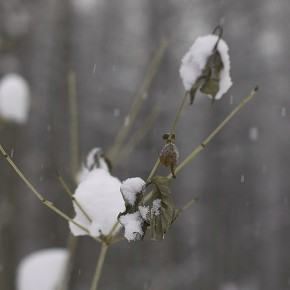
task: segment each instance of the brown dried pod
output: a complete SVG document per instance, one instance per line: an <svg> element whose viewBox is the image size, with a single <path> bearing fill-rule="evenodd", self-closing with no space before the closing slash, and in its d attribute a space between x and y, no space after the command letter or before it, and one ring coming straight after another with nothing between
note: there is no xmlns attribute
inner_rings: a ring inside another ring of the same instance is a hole
<svg viewBox="0 0 290 290"><path fill-rule="evenodd" d="M172 177L175 178L176 178L175 172L174 172L178 162L179 154L178 150L175 144L174 143L169 141L164 147L161 152L159 158L161 164L171 169Z"/></svg>

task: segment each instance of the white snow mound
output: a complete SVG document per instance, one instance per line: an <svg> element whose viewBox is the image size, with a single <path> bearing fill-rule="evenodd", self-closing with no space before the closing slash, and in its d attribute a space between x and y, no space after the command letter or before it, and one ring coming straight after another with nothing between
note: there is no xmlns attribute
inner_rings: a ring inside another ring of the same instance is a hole
<svg viewBox="0 0 290 290"><path fill-rule="evenodd" d="M135 177L133 178L129 178L122 182L120 189L124 197L130 205L134 205L136 200L136 197L137 193L142 192L146 184L144 180L139 177Z"/></svg>
<svg viewBox="0 0 290 290"><path fill-rule="evenodd" d="M16 282L16 290L49 290L56 289L61 282L65 271L66 265L68 258L68 252L66 249L56 248L52 248L50 249L46 249L34 252L22 259L17 269Z"/></svg>
<svg viewBox="0 0 290 290"><path fill-rule="evenodd" d="M79 184L75 192L74 196L91 219L92 223L89 221L79 208L74 203L74 207L76 214L74 221L80 224L89 230L92 235L97 237L101 235L108 235L114 225L117 221L117 215L125 210L124 200L120 192L120 188L121 182L115 177L111 176L107 170L103 169L94 169L88 173L87 177ZM69 224L72 234L76 236L87 235L87 233L82 230L71 222Z"/></svg>
<svg viewBox="0 0 290 290"><path fill-rule="evenodd" d="M133 241L139 239L140 236L143 236L143 233L142 226L144 222L139 211L133 213L124 215L119 218L119 222L122 224L125 229L125 235L124 233L125 238L129 241Z"/></svg>
<svg viewBox="0 0 290 290"><path fill-rule="evenodd" d="M189 50L184 56L181 62L181 66L179 71L181 79L183 83L185 90L189 91L201 75L204 68L208 59L212 53L213 49L216 44L218 40L218 35L205 35L207 36L198 37ZM231 87L232 83L230 75L230 60L228 52L228 47L224 40L220 39L217 46L217 49L220 54L223 65L223 69L220 73L219 91L214 99L220 99L228 90Z"/></svg>
<svg viewBox="0 0 290 290"><path fill-rule="evenodd" d="M27 121L30 104L30 90L28 85L25 79L21 76L17 74L8 74L3 77L0 83L0 117L8 121L12 121L21 124L25 123Z"/></svg>

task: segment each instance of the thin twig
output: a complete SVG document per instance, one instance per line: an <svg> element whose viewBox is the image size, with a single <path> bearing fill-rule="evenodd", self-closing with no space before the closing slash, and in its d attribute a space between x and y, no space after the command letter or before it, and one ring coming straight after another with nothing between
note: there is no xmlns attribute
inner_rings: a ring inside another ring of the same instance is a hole
<svg viewBox="0 0 290 290"><path fill-rule="evenodd" d="M151 62L143 82L135 99L131 107L127 116L129 120L128 124L123 123L123 126L118 133L115 140L113 144L106 155L111 161L116 158L117 154L121 147L140 109L145 98L144 98L153 80L159 66L164 55L166 49L168 45L168 38L163 38L160 43ZM108 235L108 239L114 239L119 232L121 228L119 227L115 233L113 232ZM114 230L119 224L117 220L113 228ZM156 169L159 163L159 158L156 163Z"/></svg>
<svg viewBox="0 0 290 290"><path fill-rule="evenodd" d="M187 91L184 96L181 103L179 108L176 114L175 118L171 127L171 130L169 136L169 140L170 140L172 136L175 132L176 127L180 116L186 100L188 97L190 92L188 91ZM147 179L147 182L149 182L157 169L160 163L159 156L151 171Z"/></svg>
<svg viewBox="0 0 290 290"><path fill-rule="evenodd" d="M148 116L142 126L132 137L124 146L120 153L119 154L115 159L114 164L116 166L134 150L137 146L144 138L152 127L157 118L160 113L160 108L155 106Z"/></svg>
<svg viewBox="0 0 290 290"><path fill-rule="evenodd" d="M157 169L158 166L160 162L159 158L158 158L155 163L147 179L147 182L145 183L149 183L152 177Z"/></svg>
<svg viewBox="0 0 290 290"><path fill-rule="evenodd" d="M160 43L150 64L149 68L147 72L144 80L139 90L137 95L132 104L128 114L122 127L119 131L111 147L106 155L110 160L114 160L123 144L126 137L135 120L135 119L139 112L145 99L145 97L156 74L158 68L160 64L166 49L168 45L168 38L163 38Z"/></svg>
<svg viewBox="0 0 290 290"><path fill-rule="evenodd" d="M117 227L121 225L118 223L118 220L114 225L107 237L109 238L107 238L110 242L112 239L112 237L116 234L114 233L119 231L120 229Z"/></svg>
<svg viewBox="0 0 290 290"><path fill-rule="evenodd" d="M179 214L190 208L195 202L197 202L198 199L195 197L193 198L188 202L180 209L179 210Z"/></svg>
<svg viewBox="0 0 290 290"><path fill-rule="evenodd" d="M74 196L69 188L67 184L64 180L62 176L57 172L56 171L57 177L61 185L65 191L71 199L72 201L80 210L89 222L92 223L92 219L90 217L86 212L78 201Z"/></svg>
<svg viewBox="0 0 290 290"><path fill-rule="evenodd" d="M43 195L38 192L35 188L28 180L21 171L7 154L3 147L0 144L0 150L3 155L9 163L14 170L25 183L28 187L38 198L43 204L52 210L60 216L67 221L72 223L79 228L91 236L96 240L100 242L103 242L100 238L92 236L89 230L80 224L76 222L71 218L56 207L50 202L43 197Z"/></svg>
<svg viewBox="0 0 290 290"><path fill-rule="evenodd" d="M100 252L97 264L96 269L91 286L90 290L97 290L103 266L106 256L108 250L108 246L107 244L103 242L101 246Z"/></svg>
<svg viewBox="0 0 290 290"><path fill-rule="evenodd" d="M120 238L116 238L111 241L110 244L115 244L126 240L126 238L124 237L118 237Z"/></svg>
<svg viewBox="0 0 290 290"><path fill-rule="evenodd" d="M74 236L70 234L68 240L67 250L69 254L65 270L63 274L63 276L59 285L59 286L55 289L60 290L68 289L69 280L73 265L74 256L76 251L78 239Z"/></svg>
<svg viewBox="0 0 290 290"><path fill-rule="evenodd" d="M201 151L205 148L208 143L214 138L217 133L219 133L228 122L245 106L247 102L251 100L256 94L258 90L258 86L256 86L249 94L249 95L244 98L240 103L218 126L198 147L181 162L177 167L175 171L176 173L178 172L190 161ZM169 174L168 177L172 179L172 174Z"/></svg>
<svg viewBox="0 0 290 290"><path fill-rule="evenodd" d="M201 151L205 148L205 147L215 136L224 127L246 104L249 101L254 97L258 90L258 86L256 86L249 94L249 95L244 98L236 108L232 110L230 114L224 119L208 137L182 161L176 169L175 172L176 173L178 172L187 165L189 161L190 161ZM152 195L152 191L145 196L144 201L145 203L149 201ZM171 173L167 175L167 178L172 178L172 174ZM152 171L153 171L156 166L156 163L155 165ZM149 176L150 177L151 173Z"/></svg>
<svg viewBox="0 0 290 290"><path fill-rule="evenodd" d="M175 133L176 126L178 121L183 108L186 100L188 97L190 93L191 92L187 91L184 96L182 100L181 104L177 113L175 117L175 119L172 125L169 138L169 140L171 136L174 132Z"/></svg>
<svg viewBox="0 0 290 290"><path fill-rule="evenodd" d="M69 102L70 130L70 159L71 173L74 179L75 179L76 173L78 172L79 164L79 151L78 128L78 114L77 99L76 76L75 72L71 70L68 74L68 90Z"/></svg>

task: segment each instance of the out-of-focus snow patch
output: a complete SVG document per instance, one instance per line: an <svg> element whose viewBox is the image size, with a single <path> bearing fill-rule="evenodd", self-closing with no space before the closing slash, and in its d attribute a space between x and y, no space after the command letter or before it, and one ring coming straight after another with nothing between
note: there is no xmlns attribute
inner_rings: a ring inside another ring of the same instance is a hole
<svg viewBox="0 0 290 290"><path fill-rule="evenodd" d="M28 31L30 23L31 25L31 20L30 16L28 12L24 10L21 11L9 13L4 24L5 26L6 31L10 36L14 38L19 37L26 34Z"/></svg>
<svg viewBox="0 0 290 290"><path fill-rule="evenodd" d="M120 192L120 188L121 182L115 177L111 176L107 170L103 169L95 169L90 171L84 180L80 183L75 192L74 196L92 221L92 224L89 221L79 208L74 203L74 207L76 214L74 221L82 225L89 230L91 234L97 237L101 235L108 235L114 225L117 221L117 217L119 213L125 210L124 201ZM72 223L69 223L71 231L75 236L85 235L88 234Z"/></svg>
<svg viewBox="0 0 290 290"><path fill-rule="evenodd" d="M284 117L286 116L286 107L282 107L281 110L281 116Z"/></svg>
<svg viewBox="0 0 290 290"><path fill-rule="evenodd" d="M137 194L143 191L145 187L145 181L139 177L134 177L136 178L129 178L124 181L123 182L120 188L121 191L125 200L131 205L134 205L135 203Z"/></svg>
<svg viewBox="0 0 290 290"><path fill-rule="evenodd" d="M284 45L283 40L283 38L279 30L264 30L264 31L260 33L257 39L257 43L258 47L260 53L264 55L268 61L273 61L272 57L278 56L282 54L283 54Z"/></svg>
<svg viewBox="0 0 290 290"><path fill-rule="evenodd" d="M215 46L217 42L218 41L217 49L221 57L221 60L223 64L223 68L220 73L219 90L214 99L220 99L224 93L226 93L232 84L230 73L230 61L228 51L228 47L224 40L218 39L218 36L210 34L202 37L198 37L183 58L181 62L180 72L180 76L182 80L184 86L187 91L191 90L191 89L201 75L206 66L207 61L212 54Z"/></svg>
<svg viewBox="0 0 290 290"><path fill-rule="evenodd" d="M21 124L25 123L27 121L30 104L30 90L28 85L25 79L21 76L17 74L8 74L1 79L0 86L0 117L8 121L12 121Z"/></svg>
<svg viewBox="0 0 290 290"><path fill-rule="evenodd" d="M103 3L103 1L101 0L72 0L73 5L76 10L81 13L90 13L94 11L98 4Z"/></svg>
<svg viewBox="0 0 290 290"><path fill-rule="evenodd" d="M233 283L228 283L224 285L219 289L224 290L239 290L239 288Z"/></svg>
<svg viewBox="0 0 290 290"><path fill-rule="evenodd" d="M259 132L257 127L254 126L250 128L249 131L249 140L253 141L257 141L259 136Z"/></svg>
<svg viewBox="0 0 290 290"><path fill-rule="evenodd" d="M17 271L16 282L16 290L50 290L57 289L63 278L68 257L68 252L66 249L56 248L51 248L38 251L30 254L24 258L23 258L18 267Z"/></svg>

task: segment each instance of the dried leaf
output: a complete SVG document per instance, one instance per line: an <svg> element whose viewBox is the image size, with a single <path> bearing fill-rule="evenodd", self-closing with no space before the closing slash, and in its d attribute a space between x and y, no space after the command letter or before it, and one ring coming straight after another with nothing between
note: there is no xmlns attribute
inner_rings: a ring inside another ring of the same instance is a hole
<svg viewBox="0 0 290 290"><path fill-rule="evenodd" d="M222 64L220 53L216 50L210 57L207 62L206 67L207 73L207 77L204 83L200 89L201 92L208 95L211 95L213 100L215 100L215 96L216 96L219 90L220 72L222 71L223 67L223 62Z"/></svg>
<svg viewBox="0 0 290 290"><path fill-rule="evenodd" d="M151 183L155 184L155 188L153 194L153 199L161 199L161 205L159 210L159 214L155 214L151 211L149 218L150 230L152 240L161 241L173 222L174 222L178 215L179 211L175 209L174 203L173 202L169 195L170 193L170 181L167 177L156 176L152 178Z"/></svg>
<svg viewBox="0 0 290 290"><path fill-rule="evenodd" d="M170 168L172 173L173 178L175 178L175 169L177 166L178 162L179 154L178 150L176 146L173 142L168 142L164 147L161 152L159 157L160 163L166 167Z"/></svg>
<svg viewBox="0 0 290 290"><path fill-rule="evenodd" d="M194 100L197 91L200 89L200 92L212 96L212 100L215 101L215 97L217 94L219 90L220 73L223 69L223 65L220 54L216 49L208 59L205 67L201 75L196 81L194 85L192 87L190 91L190 104L192 104Z"/></svg>

